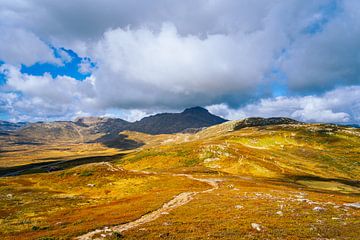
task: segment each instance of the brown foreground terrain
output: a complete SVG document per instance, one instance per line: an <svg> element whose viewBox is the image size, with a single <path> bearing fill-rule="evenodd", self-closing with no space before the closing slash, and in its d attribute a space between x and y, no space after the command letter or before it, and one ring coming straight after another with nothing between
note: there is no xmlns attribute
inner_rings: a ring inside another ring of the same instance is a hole
<svg viewBox="0 0 360 240"><path fill-rule="evenodd" d="M142 143L131 148L118 145L114 148L98 142L87 142L72 138L40 142L36 144L16 141L16 137L1 136L0 156L0 239L202 239L359 239L360 232L360 129L314 124L296 124L242 127L241 122L233 121L210 127L196 133L152 135L128 131L120 133L128 141Z"/></svg>

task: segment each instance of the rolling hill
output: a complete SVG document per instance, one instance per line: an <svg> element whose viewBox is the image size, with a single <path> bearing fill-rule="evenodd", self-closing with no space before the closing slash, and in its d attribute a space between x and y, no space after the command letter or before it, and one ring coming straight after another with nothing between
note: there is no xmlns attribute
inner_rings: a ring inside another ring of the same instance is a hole
<svg viewBox="0 0 360 240"><path fill-rule="evenodd" d="M303 177L336 178L351 181L360 181L360 164L358 160L360 153L360 129L320 124L305 124L287 118L268 119L256 118L256 124L252 118L239 121L232 121L210 127L192 135L172 141L168 140L158 147L153 147L127 156L124 164L133 169L144 170L179 169L190 166L194 166L238 175L277 178L299 178Z"/></svg>

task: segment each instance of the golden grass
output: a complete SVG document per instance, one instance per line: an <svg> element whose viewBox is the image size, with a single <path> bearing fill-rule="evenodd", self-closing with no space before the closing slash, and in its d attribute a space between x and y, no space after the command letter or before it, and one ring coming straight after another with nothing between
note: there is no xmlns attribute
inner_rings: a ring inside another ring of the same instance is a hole
<svg viewBox="0 0 360 240"><path fill-rule="evenodd" d="M346 207L342 203L360 202L360 130L314 125L299 125L256 127L232 131L232 122L208 128L196 134L150 135L132 132L125 132L129 139L144 142L144 146L116 159L113 163L92 163L55 172L0 178L0 239L70 239L91 230L132 221L160 207L179 193L192 191L199 192L210 187L205 183L174 175L172 173L187 173L199 178L221 178L220 188L212 192L200 193L190 202L149 223L122 233L124 239L351 239L357 239L360 234L360 210ZM0 167L6 167L44 161L65 160L90 156L114 155L121 152L98 144L64 143L29 146L17 146L7 145L5 151L1 152ZM261 232L251 228L252 223L261 224ZM152 171L151 175L132 170ZM314 207L321 207L321 211L314 211Z"/></svg>
<svg viewBox="0 0 360 240"><path fill-rule="evenodd" d="M212 137L202 138L204 133L200 132L191 137L189 141L180 141L141 150L128 155L122 162L125 168L161 170L166 170L189 166L200 165L208 168L233 174L266 177L286 177L290 175L301 176L316 176L326 178L338 178L360 180L360 164L358 160L360 156L360 138L356 135L359 130L354 130L353 134L340 130L333 131L327 130L316 125L306 125L292 126L272 126L256 128L248 128L232 132L227 131L220 135L212 135L208 132L213 128L217 130L218 126L204 130L207 136Z"/></svg>
<svg viewBox="0 0 360 240"><path fill-rule="evenodd" d="M157 208L177 194L190 189L194 190L207 188L206 184L192 181L186 178L179 177L175 178L167 175L150 175L130 172L123 170L115 171L105 163L100 164L92 164L64 171L47 174L37 174L0 179L0 187L1 197L0 201L1 209L0 239L35 239L46 236L50 237L59 236L66 238L73 237L90 230L107 225L120 224L137 218L144 214Z"/></svg>
<svg viewBox="0 0 360 240"><path fill-rule="evenodd" d="M360 232L360 211L342 207L343 202L359 201L359 197L353 197L344 195L313 192L299 188L295 185L286 186L282 183L271 183L258 180L246 180L223 176L223 181L220 188L214 192L197 195L195 200L163 217L152 222L148 223L137 229L133 229L123 233L124 239L357 239ZM250 226L253 222L261 225L261 231L257 231ZM319 212L312 209L317 206L323 207L324 211ZM300 199L309 199L318 203L310 204Z"/></svg>
<svg viewBox="0 0 360 240"><path fill-rule="evenodd" d="M5 151L0 153L0 168L5 167L9 167L23 165L33 163L45 162L49 162L59 160L69 160L82 157L101 156L109 156L114 155L120 152L119 149L109 148L99 143L58 143L52 144L50 143L45 145L19 145L17 146L13 145L2 147L2 151Z"/></svg>

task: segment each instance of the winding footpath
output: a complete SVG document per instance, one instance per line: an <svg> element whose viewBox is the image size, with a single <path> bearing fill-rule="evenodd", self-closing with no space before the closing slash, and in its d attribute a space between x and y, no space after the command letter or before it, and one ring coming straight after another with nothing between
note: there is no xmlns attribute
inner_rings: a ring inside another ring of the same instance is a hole
<svg viewBox="0 0 360 240"><path fill-rule="evenodd" d="M203 191L193 192L184 192L177 195L169 201L163 204L160 208L149 213L144 215L138 219L130 222L115 226L111 227L106 227L102 229L98 229L85 234L76 238L76 239L80 240L84 240L103 239L106 237L110 236L115 232L121 233L130 229L132 229L144 224L155 220L161 216L176 208L186 204L190 202L197 194L204 193L208 193L213 191L219 188L218 182L223 181L220 179L216 179L196 178L191 175L187 174L172 174L172 176L177 177L186 177L192 180L203 182L209 184L211 188Z"/></svg>

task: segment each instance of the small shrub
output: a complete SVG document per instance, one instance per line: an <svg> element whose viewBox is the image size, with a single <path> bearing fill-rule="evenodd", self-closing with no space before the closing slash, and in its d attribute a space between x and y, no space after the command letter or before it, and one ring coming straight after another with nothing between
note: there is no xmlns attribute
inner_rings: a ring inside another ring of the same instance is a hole
<svg viewBox="0 0 360 240"><path fill-rule="evenodd" d="M49 227L47 226L42 227L36 226L32 226L31 230L32 228L32 231L45 230L49 229Z"/></svg>
<svg viewBox="0 0 360 240"><path fill-rule="evenodd" d="M40 227L38 226L32 226L31 230L34 231L40 230Z"/></svg>
<svg viewBox="0 0 360 240"><path fill-rule="evenodd" d="M192 166L196 165L198 162L198 160L196 159L187 159L185 162L185 166L191 167Z"/></svg>
<svg viewBox="0 0 360 240"><path fill-rule="evenodd" d="M65 177L69 176L73 174L72 172L64 171L62 172L57 176L61 177Z"/></svg>
<svg viewBox="0 0 360 240"><path fill-rule="evenodd" d="M80 176L84 177L91 176L93 175L93 171L86 170L82 172L81 171Z"/></svg>
<svg viewBox="0 0 360 240"><path fill-rule="evenodd" d="M117 239L122 239L125 237L120 233L118 232L114 232L113 235L114 239L119 240Z"/></svg>

